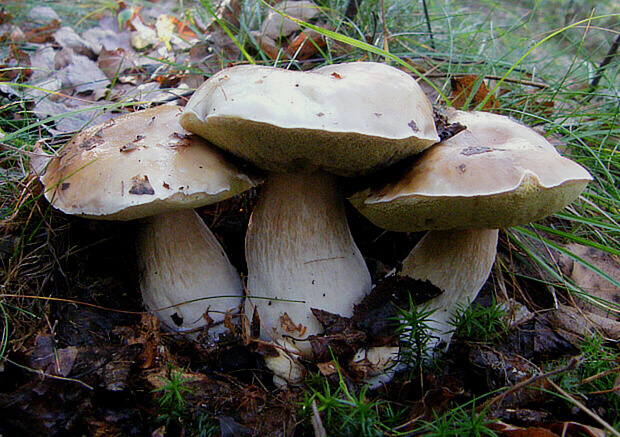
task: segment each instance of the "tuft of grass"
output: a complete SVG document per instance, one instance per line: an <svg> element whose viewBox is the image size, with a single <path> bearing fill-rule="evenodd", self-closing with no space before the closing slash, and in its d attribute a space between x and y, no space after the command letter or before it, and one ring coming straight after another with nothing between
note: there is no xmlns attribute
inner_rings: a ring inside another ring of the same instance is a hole
<svg viewBox="0 0 620 437"><path fill-rule="evenodd" d="M450 412L441 416L435 415L433 421L423 421L419 431L421 435L436 437L459 437L463 436L476 437L498 437L498 434L488 427L496 421L486 418L487 411L476 412L475 402L472 402L469 409L464 406L457 406Z"/></svg>
<svg viewBox="0 0 620 437"><path fill-rule="evenodd" d="M367 397L369 387L363 386L358 389L350 386L339 372L336 388L327 380L319 375L310 375L307 382L308 390L305 394L305 399L301 407L302 416L306 417L308 422L313 413L312 403L315 404L323 425L329 435L337 433L338 435L368 437L383 436L403 418L394 410L389 402L381 399L371 399Z"/></svg>
<svg viewBox="0 0 620 437"><path fill-rule="evenodd" d="M505 332L507 328L504 320L508 312L494 299L489 306L459 304L459 308L456 315L452 317L450 324L456 328L456 336L475 339L482 342L491 342L495 340Z"/></svg>
<svg viewBox="0 0 620 437"><path fill-rule="evenodd" d="M397 333L400 343L399 363L405 365L411 376L418 374L424 363L430 363L433 357L432 352L428 346L433 340L433 330L429 325L430 318L435 311L423 306L417 307L413 304L412 297L409 295L409 309L405 309L397 307Z"/></svg>
<svg viewBox="0 0 620 437"><path fill-rule="evenodd" d="M601 335L593 335L584 339L580 346L582 351L579 360L579 364L574 370L559 375L556 381L560 387L596 411L605 419L609 420L614 427L620 431L620 419L616 414L620 409L620 396L618 396L618 381L620 381L620 350L617 345L611 346ZM554 368L557 363L551 364Z"/></svg>

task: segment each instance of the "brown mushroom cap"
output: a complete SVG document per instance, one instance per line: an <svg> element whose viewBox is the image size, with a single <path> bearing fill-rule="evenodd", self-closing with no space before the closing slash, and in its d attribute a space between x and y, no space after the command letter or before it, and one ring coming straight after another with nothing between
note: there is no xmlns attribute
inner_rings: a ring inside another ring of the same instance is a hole
<svg viewBox="0 0 620 437"><path fill-rule="evenodd" d="M45 195L52 205L66 213L93 218L102 218L114 220L128 220L185 208L192 208L220 201L233 196L257 184L258 180L242 172L229 162L205 140L184 130L178 122L182 108L171 106L161 106L124 115L80 132L51 159L41 179L46 188Z"/></svg>
<svg viewBox="0 0 620 437"><path fill-rule="evenodd" d="M366 62L333 65L306 72L293 71L263 66L238 66L223 70L206 81L194 94L186 106L180 122L188 130L204 137L221 148L250 161L265 170L280 172L321 169L344 176L369 173L424 150L439 140L435 127L431 104L416 81L403 71L383 64Z"/></svg>
<svg viewBox="0 0 620 437"><path fill-rule="evenodd" d="M408 231L454 229L491 229L511 227L540 219L562 209L578 197L592 177L583 167L560 155L546 139L527 127L507 117L483 112L467 112L451 110L448 115L450 123L458 122L467 126L466 130L424 152L411 165L405 175L379 186L361 191L350 197L350 201L375 224L383 228L396 231Z"/></svg>

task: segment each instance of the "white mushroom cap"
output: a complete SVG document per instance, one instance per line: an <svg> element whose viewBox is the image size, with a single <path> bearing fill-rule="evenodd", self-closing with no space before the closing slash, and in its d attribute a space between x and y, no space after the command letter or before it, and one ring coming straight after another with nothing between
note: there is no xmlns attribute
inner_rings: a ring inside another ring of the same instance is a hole
<svg viewBox="0 0 620 437"><path fill-rule="evenodd" d="M186 106L180 122L187 129L204 137L219 147L245 159L268 171L291 172L303 169L310 171L319 168L340 175L366 174L424 150L438 141L431 104L416 81L402 70L382 64L366 62L333 65L306 72L293 71L263 66L238 66L223 70L210 78L196 91Z"/></svg>
<svg viewBox="0 0 620 437"><path fill-rule="evenodd" d="M191 134L179 125L181 108L172 106L160 106L154 108L123 115L102 124L91 127L79 133L51 159L41 179L46 189L45 195L52 205L66 213L92 218L101 218L113 220L128 220L185 208L192 208L224 200L250 188L258 183L257 179L239 170L203 139Z"/></svg>
<svg viewBox="0 0 620 437"><path fill-rule="evenodd" d="M584 168L569 159L562 157L546 139L527 127L507 117L483 112L452 111L448 116L451 123L460 122L468 129L425 151L414 161L405 174L382 185L356 193L350 199L359 211L380 227L396 231L414 231L435 229L472 228L476 229L509 227L537 220L560 210L577 198L592 178Z"/></svg>

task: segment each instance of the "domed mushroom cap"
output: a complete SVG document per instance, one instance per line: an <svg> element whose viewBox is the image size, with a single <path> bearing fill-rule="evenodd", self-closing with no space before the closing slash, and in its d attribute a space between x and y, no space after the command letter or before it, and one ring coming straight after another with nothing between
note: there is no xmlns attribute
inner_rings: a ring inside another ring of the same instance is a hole
<svg viewBox="0 0 620 437"><path fill-rule="evenodd" d="M263 66L238 66L223 70L206 81L194 94L186 106L180 122L188 130L202 136L223 149L248 160L264 170L283 172L321 169L344 176L368 173L420 152L438 141L431 104L416 81L401 70L383 64L367 62L333 65L306 72L293 71Z"/></svg>
<svg viewBox="0 0 620 437"><path fill-rule="evenodd" d="M421 230L505 228L535 221L562 209L578 197L592 177L583 167L560 155L546 139L527 127L507 117L483 112L467 112L451 110L448 115L450 122L463 124L468 128L451 138L428 149L406 169L406 173L384 184L355 193L350 199L359 211L380 227L396 231L417 231Z"/></svg>
<svg viewBox="0 0 620 437"><path fill-rule="evenodd" d="M105 123L86 129L78 134L59 151L58 155L50 160L41 179L46 189L45 195L52 205L65 213L93 218L128 220L185 208L193 208L223 200L248 189L259 182L256 178L241 171L223 157L220 152L203 139L184 130L178 122L182 108L170 106L161 106L120 116Z"/></svg>

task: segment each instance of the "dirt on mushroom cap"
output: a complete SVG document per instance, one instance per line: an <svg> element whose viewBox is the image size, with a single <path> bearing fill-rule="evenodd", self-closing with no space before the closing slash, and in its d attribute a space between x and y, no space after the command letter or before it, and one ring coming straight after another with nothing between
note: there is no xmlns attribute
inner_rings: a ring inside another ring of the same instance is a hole
<svg viewBox="0 0 620 437"><path fill-rule="evenodd" d="M124 115L80 132L75 138L61 149L56 157L51 159L41 179L46 188L45 197L57 208L66 213L93 218L128 220L147 216L157 213L184 208L192 208L226 199L257 184L257 179L239 170L203 139L184 130L178 123L181 107L161 106Z"/></svg>
<svg viewBox="0 0 620 437"><path fill-rule="evenodd" d="M544 138L525 126L505 117L487 113L470 113L455 110L449 120L466 125L468 129L422 153L406 170L403 175L379 186L361 191L350 197L351 202L365 215L378 226L395 231L410 231L440 229L466 229L505 228L540 219L561 209L576 199L592 178L584 168L559 154Z"/></svg>

